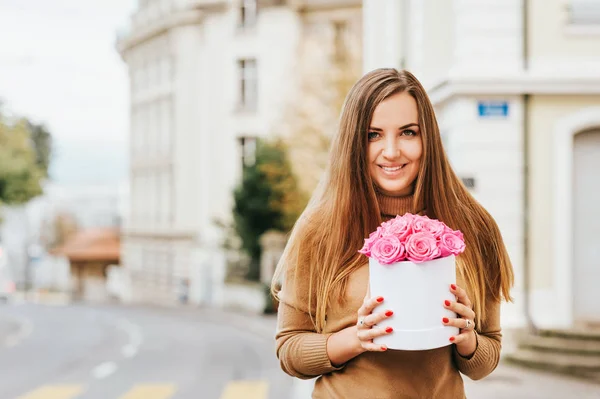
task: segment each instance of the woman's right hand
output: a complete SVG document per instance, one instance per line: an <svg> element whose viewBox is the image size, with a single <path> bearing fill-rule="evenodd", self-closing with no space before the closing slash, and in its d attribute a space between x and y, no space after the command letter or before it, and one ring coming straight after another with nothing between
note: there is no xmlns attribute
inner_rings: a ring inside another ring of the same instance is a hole
<svg viewBox="0 0 600 399"><path fill-rule="evenodd" d="M380 352L388 350L386 346L373 343L373 339L378 337L387 335L392 333L393 329L390 327L385 327L375 326L376 324L381 325L381 322L392 316L394 311L390 310L385 310L380 312L372 313L375 308L383 303L384 299L383 297L374 297L370 298L366 297L361 307L358 311L357 332L357 336L364 351L378 351Z"/></svg>

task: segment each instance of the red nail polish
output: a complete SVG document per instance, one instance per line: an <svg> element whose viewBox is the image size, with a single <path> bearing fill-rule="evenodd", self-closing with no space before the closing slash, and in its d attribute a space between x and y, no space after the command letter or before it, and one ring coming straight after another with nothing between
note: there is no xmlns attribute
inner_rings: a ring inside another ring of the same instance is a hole
<svg viewBox="0 0 600 399"><path fill-rule="evenodd" d="M392 327L388 327L388 329L387 327L385 331L388 333L390 333L394 330L393 329Z"/></svg>
<svg viewBox="0 0 600 399"><path fill-rule="evenodd" d="M381 348L382 351L386 351L387 349L387 347L383 346Z"/></svg>
<svg viewBox="0 0 600 399"><path fill-rule="evenodd" d="M445 304L446 306L450 306L450 304L451 304L449 300L445 300Z"/></svg>
<svg viewBox="0 0 600 399"><path fill-rule="evenodd" d="M393 311L388 311L384 314L388 317L389 317L393 315Z"/></svg>
<svg viewBox="0 0 600 399"><path fill-rule="evenodd" d="M378 303L379 301L380 303L383 302L384 298L382 297L379 297L376 299Z"/></svg>
<svg viewBox="0 0 600 399"><path fill-rule="evenodd" d="M457 289L456 285L452 284L451 285L452 290L456 290Z"/></svg>
<svg viewBox="0 0 600 399"><path fill-rule="evenodd" d="M448 323L449 321L449 319L445 317L443 319L443 323Z"/></svg>
<svg viewBox="0 0 600 399"><path fill-rule="evenodd" d="M450 340L452 343L455 339L455 337L450 337L449 341Z"/></svg>

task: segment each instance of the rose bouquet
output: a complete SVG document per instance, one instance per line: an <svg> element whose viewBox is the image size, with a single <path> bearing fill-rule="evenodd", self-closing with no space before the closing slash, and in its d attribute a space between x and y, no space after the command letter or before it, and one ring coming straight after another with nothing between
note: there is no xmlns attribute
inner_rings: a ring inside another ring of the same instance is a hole
<svg viewBox="0 0 600 399"><path fill-rule="evenodd" d="M425 350L450 345L449 337L458 334L458 328L442 325L442 317L455 318L455 313L443 307L444 300L457 300L449 290L450 284L456 283L456 273L455 256L464 252L465 246L463 234L450 228L441 221L407 213L383 223L366 239L360 253L369 257L369 282L371 295L383 296L385 300L381 306L393 310L394 315L383 322L394 329L392 333L375 339L374 343L385 344L390 349L413 350Z"/></svg>
<svg viewBox="0 0 600 399"><path fill-rule="evenodd" d="M384 223L366 239L363 248L358 252L375 259L382 264L390 264L407 260L415 263L419 263L458 254L464 253L465 245L462 232L451 229L441 221L435 219L431 219L426 216L415 215L407 213L403 216L399 216Z"/></svg>

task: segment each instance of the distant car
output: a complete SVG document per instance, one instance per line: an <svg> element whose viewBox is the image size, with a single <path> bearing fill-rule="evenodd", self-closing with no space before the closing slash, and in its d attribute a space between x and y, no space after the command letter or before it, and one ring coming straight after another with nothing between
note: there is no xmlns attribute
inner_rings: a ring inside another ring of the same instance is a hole
<svg viewBox="0 0 600 399"><path fill-rule="evenodd" d="M14 281L10 277L8 267L8 262L6 253L3 247L0 245L0 302L8 302L14 294L16 287Z"/></svg>

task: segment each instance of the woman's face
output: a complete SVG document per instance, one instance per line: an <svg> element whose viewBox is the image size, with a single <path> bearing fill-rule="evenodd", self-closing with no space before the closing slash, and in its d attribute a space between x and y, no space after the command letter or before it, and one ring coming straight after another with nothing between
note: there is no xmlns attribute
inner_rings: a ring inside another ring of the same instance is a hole
<svg viewBox="0 0 600 399"><path fill-rule="evenodd" d="M410 195L413 190L413 184L417 178L422 152L422 142L420 129L418 123L418 113L416 101L410 94L403 92L391 96L380 103L375 109L368 132L368 145L367 149L370 175L378 188L384 194L394 196L401 196Z"/></svg>

